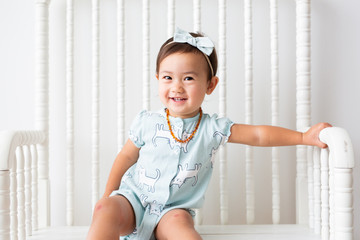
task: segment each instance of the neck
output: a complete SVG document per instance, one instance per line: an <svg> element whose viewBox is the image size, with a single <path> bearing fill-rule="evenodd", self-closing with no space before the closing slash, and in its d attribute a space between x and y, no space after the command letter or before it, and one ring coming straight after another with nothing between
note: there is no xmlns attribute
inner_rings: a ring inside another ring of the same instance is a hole
<svg viewBox="0 0 360 240"><path fill-rule="evenodd" d="M188 114L177 114L172 112L167 108L165 108L165 112L168 113L169 116L176 118L186 119L195 117L201 112L202 112L201 106L198 110Z"/></svg>

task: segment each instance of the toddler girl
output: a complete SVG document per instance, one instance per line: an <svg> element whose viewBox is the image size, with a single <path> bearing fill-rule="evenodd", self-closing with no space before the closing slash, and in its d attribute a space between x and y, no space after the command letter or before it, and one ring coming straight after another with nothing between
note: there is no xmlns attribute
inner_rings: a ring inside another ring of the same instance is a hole
<svg viewBox="0 0 360 240"><path fill-rule="evenodd" d="M220 146L228 142L246 144L256 146L266 146L295 145L300 144L327 147L318 138L319 132L330 124L322 123L313 126L306 133L302 133L282 128L270 126L259 126L236 124L227 118L219 118L215 113L212 117L202 112L201 105L206 94L211 94L217 86L219 80L216 75L217 67L217 58L213 43L210 39L199 34L185 32L177 28L175 35L163 44L158 54L156 66L156 76L158 80L160 101L164 104L165 108L156 112L142 111L136 117L129 131L129 138L115 160L109 176L104 195L97 204L95 208L92 222L87 239L118 239L120 235L125 239L137 239L141 240L152 239L201 239L200 235L195 231L192 208L198 208L202 206L206 189L210 180L214 161L214 156Z"/></svg>

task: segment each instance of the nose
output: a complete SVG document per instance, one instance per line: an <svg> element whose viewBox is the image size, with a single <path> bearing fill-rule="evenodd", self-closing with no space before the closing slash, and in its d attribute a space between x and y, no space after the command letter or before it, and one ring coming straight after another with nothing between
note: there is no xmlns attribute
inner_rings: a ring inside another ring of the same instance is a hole
<svg viewBox="0 0 360 240"><path fill-rule="evenodd" d="M181 80L173 80L173 85L172 83L171 91L174 93L182 93L184 92L183 83Z"/></svg>

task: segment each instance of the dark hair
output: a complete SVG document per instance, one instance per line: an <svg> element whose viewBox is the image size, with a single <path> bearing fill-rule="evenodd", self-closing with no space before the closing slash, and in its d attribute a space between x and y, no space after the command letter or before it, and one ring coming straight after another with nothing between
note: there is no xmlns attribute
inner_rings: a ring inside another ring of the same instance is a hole
<svg viewBox="0 0 360 240"><path fill-rule="evenodd" d="M167 57L171 54L180 52L181 53L192 53L201 54L205 56L203 57L207 57L201 51L195 47L187 43L183 43L173 42L173 37L172 37L166 41L161 47L158 54L156 64L156 72L158 75L159 71L160 63ZM209 80L214 76L216 75L218 62L217 61L217 56L215 48L214 48L211 54L208 58L210 62L213 69L213 75L210 66L208 66L208 78ZM203 35L198 33L189 33L194 37L203 37Z"/></svg>

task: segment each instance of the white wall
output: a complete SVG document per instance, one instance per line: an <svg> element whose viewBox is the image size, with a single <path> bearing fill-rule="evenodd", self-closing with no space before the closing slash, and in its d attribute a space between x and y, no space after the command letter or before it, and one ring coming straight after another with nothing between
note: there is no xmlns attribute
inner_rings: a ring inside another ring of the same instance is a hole
<svg viewBox="0 0 360 240"><path fill-rule="evenodd" d="M359 1L314 0L312 4L312 71L312 106L313 122L328 121L334 125L346 128L351 136L354 144L356 164L359 165L360 128L357 123L360 119L360 113L358 109L360 84L359 78L360 54L359 48L360 30L356 25L360 20L360 16L355 12L360 6ZM33 129L34 122L34 1L0 1L0 27L2 34L0 41L0 106L1 112L0 129ZM77 11L76 20L75 87L81 93L75 100L76 148L77 146L75 169L81 173L76 175L76 189L79 197L76 201L75 224L89 224L91 213L90 177L91 147L91 88L86 84L91 81L90 68L91 31L89 25L91 18L89 11L90 1L80 0L75 4L82 9ZM52 224L57 225L65 223L65 188L64 184L65 158L65 122L63 118L65 113L65 93L64 18L65 14L64 1L54 0L51 3L51 20L50 89L52 96L50 100L51 138L51 151L50 174L52 184ZM102 1L102 13L101 31L106 37L101 44L101 80L102 84L101 121L101 192L103 191L109 169L116 154L116 103L114 99L117 91L111 85L116 83L116 29L114 24L116 17L114 10L116 1ZM280 125L295 129L295 21L294 1L279 0L280 12L279 16L280 50L280 96L282 100L280 108ZM236 122L244 122L243 85L243 10L242 1L228 0L228 34L232 36L227 43L227 48L231 50L228 55L227 63L228 99L228 116ZM256 124L270 124L270 114L269 93L270 79L269 46L262 44L268 40L268 1L254 0L254 66L255 110L254 115ZM130 45L126 49L126 83L128 100L126 104L126 128L135 114L142 109L141 96L141 1L126 1L126 42ZM244 146L229 145L229 183L239 183L239 187L229 199L230 208L235 210L230 212L230 223L245 223L244 166ZM268 184L271 180L270 169L269 149L258 149L256 153L255 169L258 177L256 181L257 210L256 215L258 223L271 222L270 210L271 202L262 200L271 198L271 191ZM295 221L294 196L294 180L285 180L295 174L294 147L284 149L281 160L282 223ZM151 68L149 72L154 73L156 52L166 37L166 1L154 0L151 3L151 21L156 24L151 24ZM192 29L191 1L177 1L178 10L175 24L185 29ZM213 9L202 13L203 30L217 43L217 15ZM360 200L359 185L360 175L357 167L354 174L355 212L355 226L360 224L359 209ZM215 175L208 193L207 209L211 209L217 204L216 191L218 179ZM207 98L203 108L208 112L217 112L217 90L212 97ZM161 106L157 98L156 81L152 76L151 109L157 109ZM218 215L217 211L206 211L207 221L216 224ZM216 4L216 0L207 0L206 5L211 6ZM360 237L360 231L356 229L356 239Z"/></svg>

